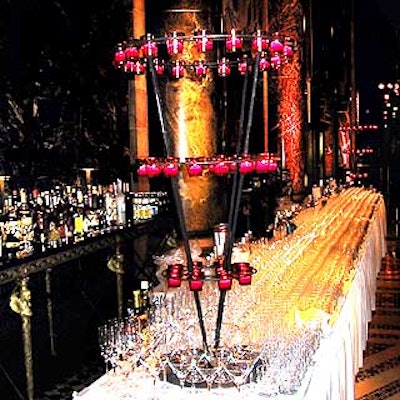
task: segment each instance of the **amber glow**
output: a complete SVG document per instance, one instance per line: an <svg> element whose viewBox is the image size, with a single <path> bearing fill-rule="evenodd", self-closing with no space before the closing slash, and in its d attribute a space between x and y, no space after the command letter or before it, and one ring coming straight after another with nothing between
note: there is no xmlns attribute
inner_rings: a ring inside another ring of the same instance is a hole
<svg viewBox="0 0 400 400"><path fill-rule="evenodd" d="M301 193L304 188L304 168L302 142L302 117L301 106L302 98L300 85L301 81L300 69L295 67L299 65L295 60L292 65L288 65L283 68L282 74L279 78L280 92L281 96L278 108L279 116L279 120L283 142L282 146L284 153L281 158L286 160L286 168L290 171L290 175L292 182L293 189L295 193Z"/></svg>
<svg viewBox="0 0 400 400"><path fill-rule="evenodd" d="M298 194L304 191L304 157L302 143L303 119L303 111L302 80L300 55L295 51L292 63L282 66L278 79L279 103L278 108L279 124L281 137L284 142L284 156L282 156L286 161L286 167L289 171L294 194ZM302 17L302 8L299 0L294 0L290 2L281 2L274 23L282 27L282 32L291 37L297 42L301 31Z"/></svg>
<svg viewBox="0 0 400 400"><path fill-rule="evenodd" d="M82 172L83 170L85 174L85 179L87 184L90 184L92 180L92 172L96 169L94 168L86 167L88 168L82 168Z"/></svg>
<svg viewBox="0 0 400 400"><path fill-rule="evenodd" d="M324 175L327 176L333 176L334 172L334 132L332 128L327 131L325 133L325 138L324 159L324 164L325 168Z"/></svg>
<svg viewBox="0 0 400 400"><path fill-rule="evenodd" d="M169 131L173 139L174 155L181 160L191 157L202 155L206 157L215 154L216 150L215 113L211 97L214 87L213 82L209 76L201 78L190 72L185 74L183 78L167 81L165 92L166 117ZM217 203L222 201L218 198L218 187L216 178L206 175L192 179L188 178L187 170L183 168L183 175L179 182L180 194L182 198L187 228L189 232L209 230L222 217L217 212L221 213L221 207L217 207ZM166 31L174 30L189 34L203 25L198 19L198 14L191 13L170 14L166 21ZM185 43L184 52L177 57L186 64L191 64L195 60L204 59L205 55L197 50L195 42Z"/></svg>
<svg viewBox="0 0 400 400"><path fill-rule="evenodd" d="M176 105L178 109L177 129L174 132L174 140L178 152L178 156L181 160L187 158L196 156L200 154L207 156L212 155L215 150L215 133L213 129L214 123L214 112L208 92L209 86L192 80L183 78L174 84L175 87L179 86L179 101ZM188 179L187 172L185 169L183 177L179 182L180 190L186 215L186 219L188 231L200 231L208 229L215 222L210 220L213 211L212 206L215 200L216 182L210 176L204 176L196 178L196 180Z"/></svg>

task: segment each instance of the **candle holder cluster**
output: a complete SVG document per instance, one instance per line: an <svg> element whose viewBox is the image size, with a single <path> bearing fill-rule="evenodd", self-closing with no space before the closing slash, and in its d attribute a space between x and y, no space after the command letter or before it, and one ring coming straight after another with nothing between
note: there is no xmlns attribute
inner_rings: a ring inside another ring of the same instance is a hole
<svg viewBox="0 0 400 400"><path fill-rule="evenodd" d="M350 172L348 175L348 176L351 180L358 179L365 179L369 177L369 176L368 172Z"/></svg>
<svg viewBox="0 0 400 400"><path fill-rule="evenodd" d="M229 156L221 155L214 157L194 157L186 158L183 163L176 157L159 158L151 157L139 161L139 166L137 169L138 176L146 177L150 178L157 177L162 175L166 177L174 177L178 176L182 167L186 168L187 172L190 177L202 176L206 172L219 176L226 176L237 171L242 174L258 173L256 174L275 173L278 167L278 156L268 153L263 153L258 155Z"/></svg>
<svg viewBox="0 0 400 400"><path fill-rule="evenodd" d="M193 291L202 291L204 282L209 281L217 281L220 290L231 290L233 280L237 280L240 286L251 285L252 279L252 275L256 273L256 269L252 268L248 262L238 262L226 267L222 259L218 259L211 265L205 265L200 261L194 261L191 270L184 265L179 263L169 265L163 274L166 278L167 284L169 288L176 288L181 286L183 281L188 281L190 290Z"/></svg>
<svg viewBox="0 0 400 400"><path fill-rule="evenodd" d="M254 64L254 56L259 53L258 67L261 72L270 69L278 69L283 65L291 61L293 57L293 40L289 37L282 37L278 32L271 35L258 29L253 33L244 33L233 28L229 32L219 34L211 33L204 29L196 31L190 36L180 32L174 31L158 38L149 33L137 39L131 38L123 43L119 43L114 54L114 65L125 72L140 75L145 74L149 63L153 63L157 76L168 75L176 79L184 77L186 73L192 73L199 78L205 78L210 69L215 69L219 77L228 77L234 68L241 75L245 75ZM199 53L199 59L192 61L185 60L182 55L187 47L193 48ZM207 54L217 51L222 55L215 61L209 61Z"/></svg>
<svg viewBox="0 0 400 400"><path fill-rule="evenodd" d="M372 154L374 153L374 149L373 149L369 147L365 147L367 148L358 149L357 148L355 152L357 156L362 156Z"/></svg>
<svg viewBox="0 0 400 400"><path fill-rule="evenodd" d="M353 126L348 125L344 125L339 127L339 131L367 131L378 130L378 126L376 125L351 125Z"/></svg>

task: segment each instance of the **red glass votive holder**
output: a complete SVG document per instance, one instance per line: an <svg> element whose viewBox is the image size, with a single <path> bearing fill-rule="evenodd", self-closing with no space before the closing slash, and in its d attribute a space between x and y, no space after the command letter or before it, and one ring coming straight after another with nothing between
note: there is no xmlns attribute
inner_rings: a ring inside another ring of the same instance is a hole
<svg viewBox="0 0 400 400"><path fill-rule="evenodd" d="M200 261L195 261L193 264L191 276L189 282L189 286L192 291L201 291L203 286L203 281L202 262Z"/></svg>
<svg viewBox="0 0 400 400"><path fill-rule="evenodd" d="M239 277L238 281L240 285L251 285L252 279L252 275L250 274L248 275L243 275L239 276Z"/></svg>
<svg viewBox="0 0 400 400"><path fill-rule="evenodd" d="M229 274L225 271L221 274L219 278L218 285L220 290L230 290L232 285L232 280Z"/></svg>
<svg viewBox="0 0 400 400"><path fill-rule="evenodd" d="M213 42L211 38L207 37L207 31L203 29L203 30L196 32L195 33L196 36L200 36L196 39L196 42L197 50L203 53L207 51L211 51L213 47Z"/></svg>
<svg viewBox="0 0 400 400"><path fill-rule="evenodd" d="M203 287L203 281L200 279L191 279L189 282L189 284L190 290L195 291L201 291Z"/></svg>
<svg viewBox="0 0 400 400"><path fill-rule="evenodd" d="M249 263L245 262L234 263L233 268L234 274L236 278L237 278L240 285L250 285L252 280L252 268L251 268Z"/></svg>
<svg viewBox="0 0 400 400"><path fill-rule="evenodd" d="M181 285L181 279L175 278L170 277L169 279L168 277L168 286L171 287L180 287Z"/></svg>
<svg viewBox="0 0 400 400"><path fill-rule="evenodd" d="M179 160L177 158L173 157L168 157L167 162L167 163L163 165L162 169L165 176L168 177L174 177L178 175L179 173L179 168L178 164Z"/></svg>
<svg viewBox="0 0 400 400"><path fill-rule="evenodd" d="M168 286L171 287L179 287L181 286L182 276L183 266L180 264L174 264L169 266L168 267L167 274L167 278Z"/></svg>

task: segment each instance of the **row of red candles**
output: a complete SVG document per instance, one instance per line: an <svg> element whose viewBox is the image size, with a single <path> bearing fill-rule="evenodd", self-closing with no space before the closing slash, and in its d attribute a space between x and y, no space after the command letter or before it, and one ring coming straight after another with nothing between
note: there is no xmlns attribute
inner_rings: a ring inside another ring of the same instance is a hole
<svg viewBox="0 0 400 400"><path fill-rule="evenodd" d="M278 166L276 159L266 157L262 157L256 160L253 160L249 158L245 158L241 160L231 160L221 159L207 164L199 162L196 160L189 161L187 165L187 171L189 176L201 176L203 172L203 168L207 167L208 172L212 173L219 176L225 176L237 170L242 174L248 174L254 172L259 174L266 173L271 173L276 171ZM171 177L178 176L179 173L180 163L173 158L169 158L165 162L161 162L154 158L155 159L149 159L140 165L137 170L138 176L152 177L156 177L162 174L167 177Z"/></svg>
<svg viewBox="0 0 400 400"><path fill-rule="evenodd" d="M213 49L213 42L222 39L226 41L226 50L230 52L234 52L242 49L246 35L242 35L233 28L229 33L224 35L221 34L217 35L209 34L204 30L197 32L193 36L187 37L182 34L175 31L170 34L167 38L161 38L166 44L169 55L175 55L183 52L184 48L184 44L186 40L196 40L197 50L204 53ZM128 44L124 50L123 45L119 44L118 49L114 56L116 64L127 60L134 60L140 58L140 52L146 57L158 57L158 43L160 39L154 39L153 35L149 33L141 38L144 43L138 46L134 44ZM251 47L253 51L260 52L265 51L268 49L273 53L282 53L286 56L293 56L293 50L290 38L286 38L283 43L280 41L278 32L272 41L262 32L258 29L252 36Z"/></svg>
<svg viewBox="0 0 400 400"><path fill-rule="evenodd" d="M213 63L208 63L202 60L198 60L193 63L188 65L181 60L175 60L170 69L171 76L177 79L184 77L186 69L193 70L198 77L202 78L206 77L209 68L213 66ZM231 63L231 61L225 57L223 57L218 61L217 68L217 72L220 77L228 77L232 73L231 64L237 64L237 69L241 75L244 75L251 70L251 65L248 59L244 57L236 63ZM290 61L289 59L278 56L273 56L269 58L265 53L261 53L261 55L258 66L261 72L266 71L271 68L276 69ZM130 73L134 73L137 75L142 75L146 72L147 62L140 60L134 61L127 61L117 64L117 68L123 68L124 72ZM162 76L166 70L165 62L162 60L154 59L154 68L157 75Z"/></svg>
<svg viewBox="0 0 400 400"><path fill-rule="evenodd" d="M237 279L240 285L250 285L252 281L252 274L254 272L249 263L245 262L235 263L232 266L232 271L228 271L221 260L214 262L215 275L218 280L218 286L220 290L231 290L233 279ZM204 276L202 262L198 261L193 262L192 272L190 273L188 278L190 291L201 291L204 283ZM184 278L184 264L174 264L168 266L167 273L167 279L168 287L180 287Z"/></svg>

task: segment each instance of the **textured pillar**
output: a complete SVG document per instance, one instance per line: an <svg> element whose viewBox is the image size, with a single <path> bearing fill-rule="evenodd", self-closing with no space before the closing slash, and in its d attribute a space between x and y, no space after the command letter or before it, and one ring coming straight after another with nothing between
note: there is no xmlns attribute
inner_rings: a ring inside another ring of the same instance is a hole
<svg viewBox="0 0 400 400"><path fill-rule="evenodd" d="M304 191L304 175L305 171L304 164L303 132L304 128L303 101L303 87L300 54L295 50L292 62L286 65L282 66L278 76L278 83L279 101L278 108L279 124L284 150L284 157L286 161L286 166L289 171L294 195L301 195ZM298 43L301 30L303 13L302 6L300 0L292 0L290 8L285 1L280 1L274 21L274 27L284 35L292 38L296 44Z"/></svg>
<svg viewBox="0 0 400 400"><path fill-rule="evenodd" d="M165 86L165 112L167 128L172 137L174 156L184 159L188 157L203 156L207 157L215 155L217 150L216 113L212 99L214 85L211 73L207 78L200 79L186 69L185 77L178 79L170 79ZM189 177L185 169L179 181L179 189L182 200L187 229L188 233L208 231L214 224L222 222L225 201L223 191L218 183L217 178L211 175L205 174L201 177ZM176 6L172 11L166 11L165 24L165 32L177 31L190 35L197 29L204 29L208 28L201 19L201 12L195 11L176 12ZM183 54L178 57L188 63L204 58L204 54L198 52L194 43L186 42ZM195 1L192 5L186 3L184 9L197 8ZM182 2L178 5L183 8Z"/></svg>
<svg viewBox="0 0 400 400"><path fill-rule="evenodd" d="M149 157L149 140L148 117L148 104L147 81L145 76L137 76L129 82L129 120L130 142L130 157L131 165L137 159L143 159ZM132 0L132 37L139 38L146 34L145 19L145 0ZM149 191L150 187L148 178L140 178L137 189L140 191Z"/></svg>

